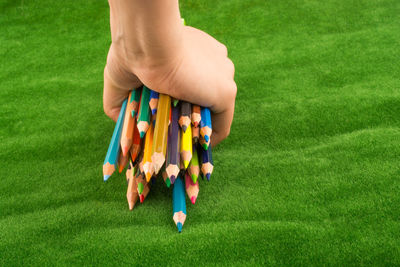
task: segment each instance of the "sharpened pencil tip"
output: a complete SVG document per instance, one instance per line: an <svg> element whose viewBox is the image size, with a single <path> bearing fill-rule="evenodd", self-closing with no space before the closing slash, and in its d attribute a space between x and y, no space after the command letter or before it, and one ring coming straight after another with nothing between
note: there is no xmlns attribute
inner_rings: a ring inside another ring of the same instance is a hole
<svg viewBox="0 0 400 267"><path fill-rule="evenodd" d="M137 113L133 110L132 109L131 114L132 118L134 118L136 114Z"/></svg>
<svg viewBox="0 0 400 267"><path fill-rule="evenodd" d="M186 132L187 128L187 126L186 125L182 125L182 129L184 133Z"/></svg>
<svg viewBox="0 0 400 267"><path fill-rule="evenodd" d="M206 142L209 142L209 136L208 135L204 135L204 138Z"/></svg>
<svg viewBox="0 0 400 267"><path fill-rule="evenodd" d="M140 138L143 138L145 134L146 133L142 131L141 133L140 131Z"/></svg>
<svg viewBox="0 0 400 267"><path fill-rule="evenodd" d="M208 150L208 146L205 142L203 145L204 150Z"/></svg>
<svg viewBox="0 0 400 267"><path fill-rule="evenodd" d="M191 178L194 184L195 183L196 183L198 178L197 175L193 174L192 173Z"/></svg>
<svg viewBox="0 0 400 267"><path fill-rule="evenodd" d="M104 175L103 177L104 181L107 181L108 179L111 175Z"/></svg>
<svg viewBox="0 0 400 267"><path fill-rule="evenodd" d="M125 146L121 148L123 149L122 150L123 156L126 156L127 152L128 152L130 147L129 146Z"/></svg>
<svg viewBox="0 0 400 267"><path fill-rule="evenodd" d="M149 182L152 176L151 173L150 174L149 172L145 174L146 178L146 181Z"/></svg>
<svg viewBox="0 0 400 267"><path fill-rule="evenodd" d="M192 196L191 199L192 204L195 204L196 200L196 197L194 196Z"/></svg>
<svg viewBox="0 0 400 267"><path fill-rule="evenodd" d="M157 111L157 109L152 109L151 111L153 116Z"/></svg>
<svg viewBox="0 0 400 267"><path fill-rule="evenodd" d="M185 160L183 161L184 165L184 168L187 169L189 164L189 161Z"/></svg>
<svg viewBox="0 0 400 267"><path fill-rule="evenodd" d="M177 225L178 232L181 233L182 229L182 225L183 226L181 222L178 222Z"/></svg>
<svg viewBox="0 0 400 267"><path fill-rule="evenodd" d="M144 199L144 195L140 195L140 203L143 203Z"/></svg>
<svg viewBox="0 0 400 267"><path fill-rule="evenodd" d="M173 184L174 184L176 178L175 175L171 175L170 180L172 185Z"/></svg>
<svg viewBox="0 0 400 267"><path fill-rule="evenodd" d="M210 175L212 174L208 173L207 172L206 177L209 182L210 179Z"/></svg>
<svg viewBox="0 0 400 267"><path fill-rule="evenodd" d="M142 194L144 187L143 183L141 182L139 182L137 186L138 190L138 193L141 194Z"/></svg>
<svg viewBox="0 0 400 267"><path fill-rule="evenodd" d="M170 187L171 183L170 178L167 178L166 180L166 184L168 188Z"/></svg>

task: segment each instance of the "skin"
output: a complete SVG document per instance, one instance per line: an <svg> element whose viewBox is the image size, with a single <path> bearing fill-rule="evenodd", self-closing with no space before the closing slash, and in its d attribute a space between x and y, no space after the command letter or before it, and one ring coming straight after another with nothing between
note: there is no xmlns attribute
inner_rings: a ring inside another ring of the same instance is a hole
<svg viewBox="0 0 400 267"><path fill-rule="evenodd" d="M234 65L227 55L226 47L208 34L192 27L182 25L179 10L178 0L153 0L149 1L137 0L109 0L110 10L110 21L112 41L107 58L107 62L104 72L104 88L103 101L105 113L116 122L123 101L128 95L130 90L145 84L150 88L161 93L168 94L172 97L211 108L213 125L212 143L213 147L228 136L232 122L237 88L234 79Z"/></svg>

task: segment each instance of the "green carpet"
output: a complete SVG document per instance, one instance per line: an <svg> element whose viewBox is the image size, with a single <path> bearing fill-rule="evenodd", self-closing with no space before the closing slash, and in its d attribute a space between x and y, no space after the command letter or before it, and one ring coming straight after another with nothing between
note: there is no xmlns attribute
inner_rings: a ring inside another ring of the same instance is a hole
<svg viewBox="0 0 400 267"><path fill-rule="evenodd" d="M200 194L195 206L188 203L188 217L180 235L172 220L171 190L158 182L144 203L129 212L125 197L126 185L124 175L113 175L106 184L102 180L102 165L114 125L102 110L102 74L110 41L108 2L101 1L0 0L0 266L25 265L175 265L303 265L400 265L400 78L400 2L396 0L361 1L333 0L322 1L298 0L239 0L211 1L181 0L181 11L188 24L206 31L228 45L229 54L236 66L237 97L235 117L230 137L213 150L215 170L210 182L200 181Z"/></svg>

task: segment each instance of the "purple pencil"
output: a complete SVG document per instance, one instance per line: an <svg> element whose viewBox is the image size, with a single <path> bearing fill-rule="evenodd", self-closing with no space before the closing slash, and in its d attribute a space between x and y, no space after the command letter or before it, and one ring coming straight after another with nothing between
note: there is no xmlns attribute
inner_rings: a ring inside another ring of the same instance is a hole
<svg viewBox="0 0 400 267"><path fill-rule="evenodd" d="M171 122L169 129L168 136L168 144L167 148L168 160L166 167L166 171L172 185L175 181L175 180L179 173L180 169L180 131L178 120L179 120L179 107L172 107Z"/></svg>

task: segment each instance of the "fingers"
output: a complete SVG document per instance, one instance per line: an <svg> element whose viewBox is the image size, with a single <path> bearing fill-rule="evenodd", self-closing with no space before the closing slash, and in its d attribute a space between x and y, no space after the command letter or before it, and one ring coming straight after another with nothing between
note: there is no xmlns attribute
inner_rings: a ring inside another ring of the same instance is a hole
<svg viewBox="0 0 400 267"><path fill-rule="evenodd" d="M116 84L112 81L108 72L107 65L104 70L104 79L103 102L103 106L105 114L112 119L112 120L117 121L121 106L124 99L129 95L129 91L122 89L115 85Z"/></svg>
<svg viewBox="0 0 400 267"><path fill-rule="evenodd" d="M142 85L141 81L133 74L127 71L123 68L123 64L119 61L115 54L113 46L111 46L107 59L107 64L104 70L104 79L103 102L103 106L105 114L113 120L117 121L121 106L124 99L128 97L130 90L137 88Z"/></svg>
<svg viewBox="0 0 400 267"><path fill-rule="evenodd" d="M223 112L217 113L213 113L212 116L213 131L211 137L211 142L213 147L219 143L227 137L230 133L231 126L233 119L234 113L235 101L237 89L235 82L232 82L227 89L225 100L227 104L226 108Z"/></svg>

